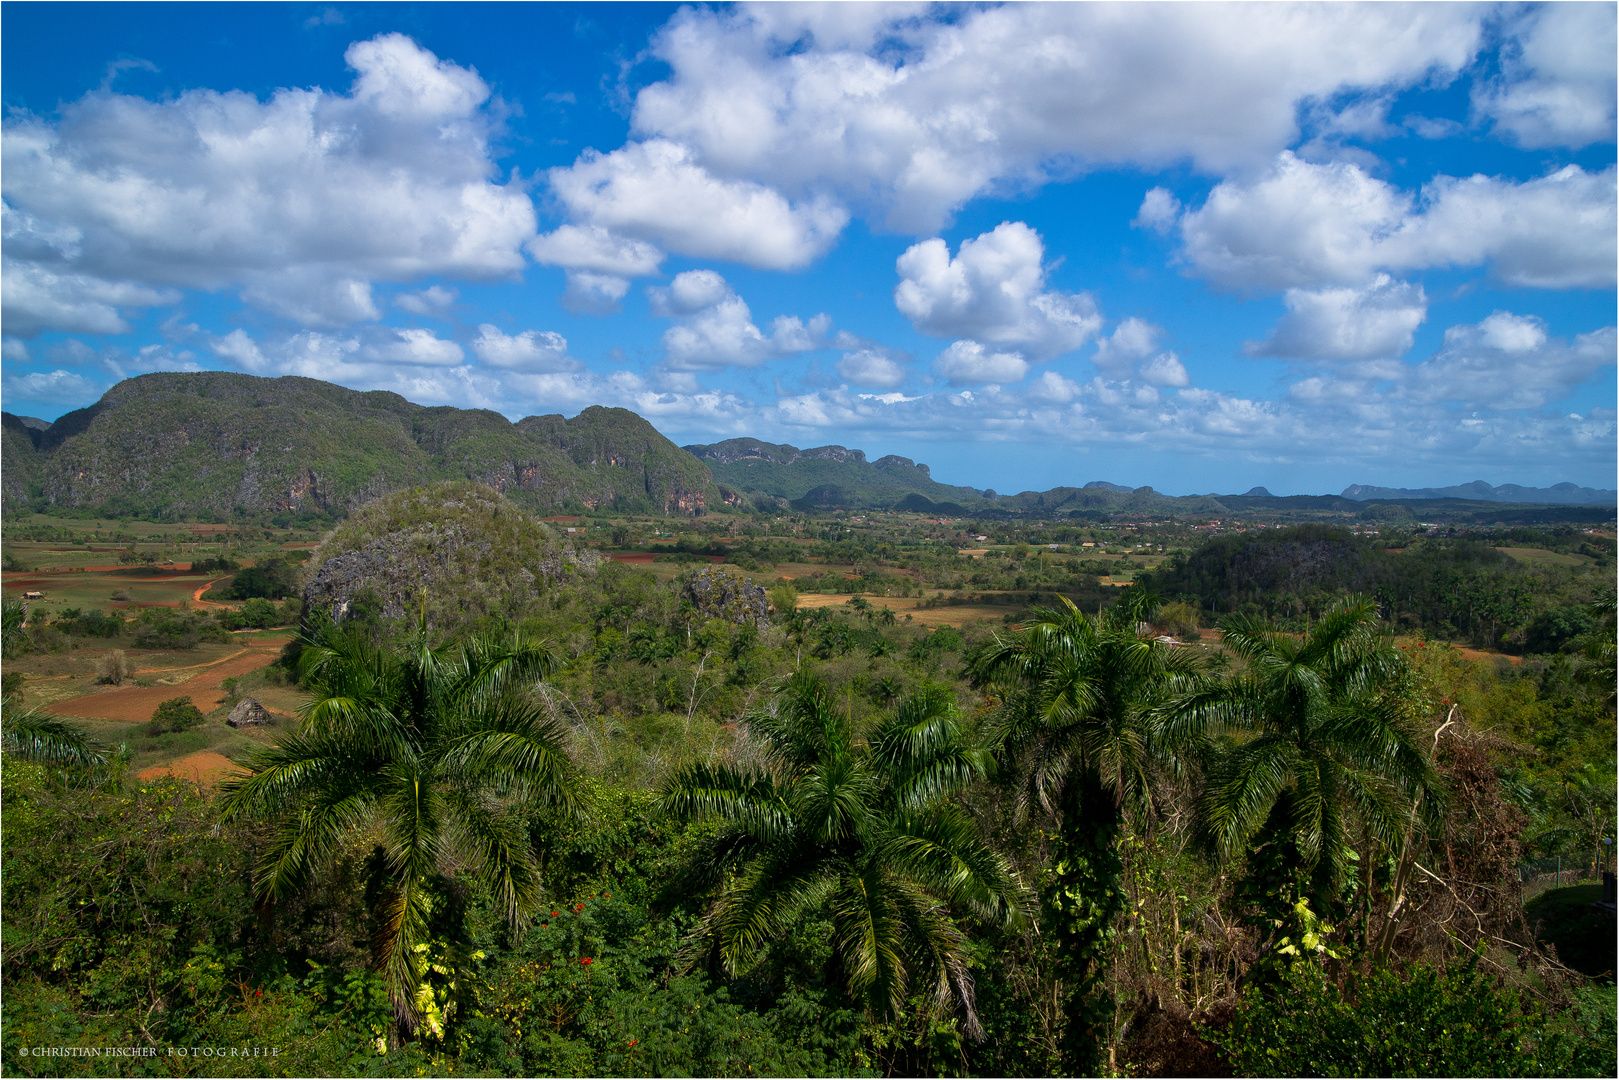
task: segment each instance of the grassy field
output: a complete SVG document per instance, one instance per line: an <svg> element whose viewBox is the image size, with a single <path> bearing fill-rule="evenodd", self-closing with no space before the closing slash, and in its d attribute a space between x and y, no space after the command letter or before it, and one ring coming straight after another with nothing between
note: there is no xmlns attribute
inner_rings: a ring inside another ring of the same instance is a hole
<svg viewBox="0 0 1619 1080"><path fill-rule="evenodd" d="M874 607L887 608L903 619L909 617L911 621L927 626L946 626L959 627L973 621L988 619L1000 624L1007 614L1018 609L1006 606L988 605L954 605L923 608L921 599L868 595L864 598ZM851 597L844 595L810 593L799 595L797 607L808 609L845 606Z"/></svg>
<svg viewBox="0 0 1619 1080"><path fill-rule="evenodd" d="M1497 550L1519 561L1535 565L1571 567L1581 567L1593 565L1598 561L1584 555L1560 553L1537 548L1509 547L1498 547Z"/></svg>
<svg viewBox="0 0 1619 1080"><path fill-rule="evenodd" d="M64 608L94 608L110 611L132 611L147 607L177 607L183 602L196 602L199 593L221 577L217 574L191 574L182 563L180 571L153 575L119 574L116 568L90 568L27 573L9 572L0 575L0 585L6 599L20 599L27 591L42 592L41 610L49 616Z"/></svg>

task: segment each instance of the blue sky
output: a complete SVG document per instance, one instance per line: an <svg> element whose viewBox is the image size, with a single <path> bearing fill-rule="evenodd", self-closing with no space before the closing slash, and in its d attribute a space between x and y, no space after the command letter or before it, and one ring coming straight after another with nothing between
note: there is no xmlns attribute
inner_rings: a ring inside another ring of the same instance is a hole
<svg viewBox="0 0 1619 1080"><path fill-rule="evenodd" d="M1103 479L1182 492L1334 492L1353 482L1421 487L1470 481L1615 486L1615 5L823 5L819 6L89 4L6 4L3 19L4 409L52 419L140 372L211 369L312 377L515 417L608 404L635 409L681 444L748 435L805 446L838 443L929 462L939 480L1012 491Z"/></svg>

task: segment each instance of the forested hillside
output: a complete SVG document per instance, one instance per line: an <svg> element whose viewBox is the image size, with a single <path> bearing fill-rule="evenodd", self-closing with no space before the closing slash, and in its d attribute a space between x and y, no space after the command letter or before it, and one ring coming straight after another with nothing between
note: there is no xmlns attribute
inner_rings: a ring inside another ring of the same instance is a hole
<svg viewBox="0 0 1619 1080"><path fill-rule="evenodd" d="M283 514L340 517L362 502L401 487L442 479L468 479L494 486L529 508L550 511L603 506L630 511L693 512L719 500L706 469L629 410L591 407L569 421L558 415L529 417L514 425L493 411L418 406L391 392L359 392L316 380L207 372L145 375L117 384L94 406L66 414L43 431L30 430L14 417L4 418L5 509L169 519Z"/></svg>
<svg viewBox="0 0 1619 1080"><path fill-rule="evenodd" d="M807 510L835 507L866 508L899 506L924 512L966 513L966 508L986 505L985 494L968 487L954 487L934 481L928 466L894 454L869 463L863 451L839 446L824 446L802 450L790 445L765 443L756 439L738 438L719 443L689 445L683 448L708 465L717 481L756 498L761 495Z"/></svg>
<svg viewBox="0 0 1619 1080"><path fill-rule="evenodd" d="M1142 582L1168 598L1196 604L1212 618L1239 612L1285 618L1300 624L1346 597L1357 594L1375 598L1385 619L1396 627L1513 651L1554 652L1594 625L1590 605L1604 595L1611 601L1614 546L1611 539L1573 528L1508 530L1448 537L1396 532L1373 536L1325 526L1295 527L1218 536L1155 571Z"/></svg>

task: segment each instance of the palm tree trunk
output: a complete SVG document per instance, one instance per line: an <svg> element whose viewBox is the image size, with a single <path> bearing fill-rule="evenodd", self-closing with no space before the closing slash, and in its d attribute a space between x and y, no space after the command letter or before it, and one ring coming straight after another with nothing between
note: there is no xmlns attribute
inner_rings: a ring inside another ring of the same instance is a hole
<svg viewBox="0 0 1619 1080"><path fill-rule="evenodd" d="M1063 800L1063 819L1050 882L1044 892L1042 922L1056 946L1056 967L1066 994L1061 1052L1063 1070L1071 1075L1097 1075L1106 1059L1105 1048L1114 1006L1106 991L1105 976L1112 956L1117 918L1125 906L1117 844L1121 823L1119 808L1112 797L1092 775L1071 782Z"/></svg>

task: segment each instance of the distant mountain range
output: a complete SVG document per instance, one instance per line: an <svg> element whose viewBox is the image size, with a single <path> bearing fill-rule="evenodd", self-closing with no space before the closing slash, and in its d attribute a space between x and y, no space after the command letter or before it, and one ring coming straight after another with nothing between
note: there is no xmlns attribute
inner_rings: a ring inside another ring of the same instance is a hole
<svg viewBox="0 0 1619 1080"><path fill-rule="evenodd" d="M717 483L752 496L762 495L805 510L839 507L868 509L896 507L920 512L961 515L984 505L992 493L934 482L928 466L893 454L869 463L863 451L834 445L805 449L747 438L737 438L714 444L691 444L682 448L707 465Z"/></svg>
<svg viewBox="0 0 1619 1080"><path fill-rule="evenodd" d="M180 517L319 511L336 517L385 492L438 479L469 479L491 485L532 510L553 512L688 513L731 507L762 510L893 509L930 515L1103 519L1114 514L1305 519L1530 521L1609 520L1616 493L1560 484L1548 489L1476 484L1421 490L1352 486L1341 495L1275 497L1259 486L1241 495L1172 496L1106 481L1008 495L935 481L928 466L894 454L870 462L863 451L835 445L805 449L748 438L677 447L634 412L597 406L568 419L554 413L511 422L491 411L419 406L388 392L360 392L312 379L207 372L146 374L117 384L95 404L50 422L0 412L0 495L5 510Z"/></svg>
<svg viewBox="0 0 1619 1080"><path fill-rule="evenodd" d="M557 415L527 417L514 424L493 411L422 407L389 392L359 392L321 381L295 377L269 379L224 372L150 374L120 382L91 407L66 414L53 424L0 413L3 454L0 488L5 508L185 517L221 514L316 511L342 516L359 504L389 491L438 479L472 479L498 488L521 505L541 512L610 506L626 511L688 512L714 506L721 497L706 469L633 412L592 406L570 420Z"/></svg>
<svg viewBox="0 0 1619 1080"><path fill-rule="evenodd" d="M1441 488L1406 489L1355 484L1342 491L1343 497L1358 501L1421 500L1452 498L1493 502L1613 506L1619 503L1619 492L1578 486L1565 482L1544 489L1511 484L1492 486L1484 481L1475 481L1467 484Z"/></svg>

